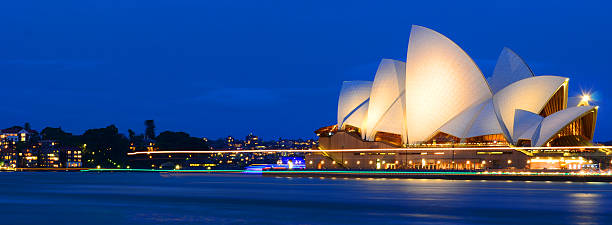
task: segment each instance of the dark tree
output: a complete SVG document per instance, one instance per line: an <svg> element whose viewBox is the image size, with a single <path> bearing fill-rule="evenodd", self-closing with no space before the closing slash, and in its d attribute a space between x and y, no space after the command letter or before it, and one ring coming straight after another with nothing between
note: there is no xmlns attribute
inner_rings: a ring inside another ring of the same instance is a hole
<svg viewBox="0 0 612 225"><path fill-rule="evenodd" d="M26 131L30 131L31 130L31 126L29 122L27 122L24 124L24 128Z"/></svg>
<svg viewBox="0 0 612 225"><path fill-rule="evenodd" d="M146 139L150 139L154 140L156 136L155 133L155 129L154 120L145 120L145 124L146 128L145 133L145 137Z"/></svg>
<svg viewBox="0 0 612 225"><path fill-rule="evenodd" d="M157 145L160 150L208 150L208 145L202 138L192 137L188 134L184 132L180 132L164 131L157 136Z"/></svg>
<svg viewBox="0 0 612 225"><path fill-rule="evenodd" d="M128 129L129 137L129 141L132 143L134 143L136 134L135 133L132 129Z"/></svg>
<svg viewBox="0 0 612 225"><path fill-rule="evenodd" d="M77 146L81 145L80 141L78 136L74 136L70 133L64 132L61 128L45 127L41 132L41 138L44 140L53 140L57 141L60 145L69 146Z"/></svg>
<svg viewBox="0 0 612 225"><path fill-rule="evenodd" d="M119 166L124 167L128 163L127 155L129 148L129 140L123 135L119 133L117 127L113 125L111 125L105 128L89 129L80 138L82 143L86 144L84 158L83 162L86 167L95 167L99 165L106 168L111 168Z"/></svg>

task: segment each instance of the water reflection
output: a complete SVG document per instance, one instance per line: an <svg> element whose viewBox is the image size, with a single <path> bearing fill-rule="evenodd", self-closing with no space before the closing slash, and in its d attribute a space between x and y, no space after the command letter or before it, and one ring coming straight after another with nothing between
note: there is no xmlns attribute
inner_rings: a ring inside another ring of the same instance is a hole
<svg viewBox="0 0 612 225"><path fill-rule="evenodd" d="M271 177L237 174L202 174L108 173L0 173L0 202L4 206L0 214L3 224L68 224L83 220L88 224L199 224L203 223L216 224L238 223L267 224L500 224L605 224L612 220L606 210L612 208L612 184L602 182L597 184L552 182L463 181L404 179L322 179L318 176L303 178Z"/></svg>
<svg viewBox="0 0 612 225"><path fill-rule="evenodd" d="M599 211L601 206L600 206L599 202L603 195L596 193L569 193L569 205L571 203L574 220L578 224L585 224L583 225L592 224L597 224Z"/></svg>

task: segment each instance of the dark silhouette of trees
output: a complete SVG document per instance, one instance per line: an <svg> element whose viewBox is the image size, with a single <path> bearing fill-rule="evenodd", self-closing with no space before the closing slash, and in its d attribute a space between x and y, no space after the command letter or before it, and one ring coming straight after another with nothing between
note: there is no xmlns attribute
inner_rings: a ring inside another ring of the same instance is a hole
<svg viewBox="0 0 612 225"><path fill-rule="evenodd" d="M75 147L80 145L81 143L80 144L79 136L74 136L70 133L64 132L60 127L56 128L50 127L45 127L41 132L41 136L42 140L52 140L57 141L60 145L67 146L73 146Z"/></svg>
<svg viewBox="0 0 612 225"><path fill-rule="evenodd" d="M146 125L145 134L145 138L147 139L154 140L156 136L155 133L155 128L154 121L152 120L145 120L145 127Z"/></svg>
<svg viewBox="0 0 612 225"><path fill-rule="evenodd" d="M164 131L157 136L157 145L160 150L208 150L208 145L202 138L192 137L188 134L184 132L180 132Z"/></svg>
<svg viewBox="0 0 612 225"><path fill-rule="evenodd" d="M134 131L132 129L128 129L129 139L130 142L134 143L136 135Z"/></svg>
<svg viewBox="0 0 612 225"><path fill-rule="evenodd" d="M127 156L129 149L129 140L124 135L119 133L117 127L113 125L111 125L104 128L92 129L87 130L80 138L81 142L86 145L83 156L84 158L83 162L86 167L95 167L99 165L106 168L112 168L120 166L124 168L127 164L128 161Z"/></svg>

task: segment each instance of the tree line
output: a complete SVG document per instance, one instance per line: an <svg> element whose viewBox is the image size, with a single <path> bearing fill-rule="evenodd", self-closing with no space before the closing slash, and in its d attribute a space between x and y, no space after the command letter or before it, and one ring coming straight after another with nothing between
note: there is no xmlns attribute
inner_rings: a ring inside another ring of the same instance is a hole
<svg viewBox="0 0 612 225"><path fill-rule="evenodd" d="M130 147L138 148L142 146L146 146L152 143L157 148L161 150L202 150L209 149L208 144L201 138L191 136L187 133L183 132L166 131L162 132L158 135L155 134L155 126L153 120L146 120L145 123L146 128L144 133L138 134L131 129L128 130L128 137L121 133L115 125L111 125L101 128L88 129L82 135L74 135L64 131L60 128L46 127L41 131L40 136L43 140L54 140L61 146L79 147L83 149L82 162L84 167L93 167L100 166L106 168L120 167L124 168L128 165L129 161L127 154L130 150Z"/></svg>

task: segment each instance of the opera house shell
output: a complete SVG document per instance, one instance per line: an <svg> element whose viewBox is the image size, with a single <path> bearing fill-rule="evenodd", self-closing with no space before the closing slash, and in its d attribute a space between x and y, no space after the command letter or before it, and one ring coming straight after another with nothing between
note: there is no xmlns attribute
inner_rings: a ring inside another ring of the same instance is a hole
<svg viewBox="0 0 612 225"><path fill-rule="evenodd" d="M321 135L331 135L336 132L345 132L360 138L364 142L381 142L382 146L407 147L423 145L454 144L475 145L538 146L567 146L588 144L592 141L597 113L597 106L592 106L584 101L568 101L568 78L550 75L535 75L525 62L514 52L506 47L502 50L491 76L487 79L468 54L448 38L437 32L421 26L412 25L406 60L406 62L383 58L372 81L347 81L343 83L338 103L338 113L337 124L317 131Z"/></svg>

